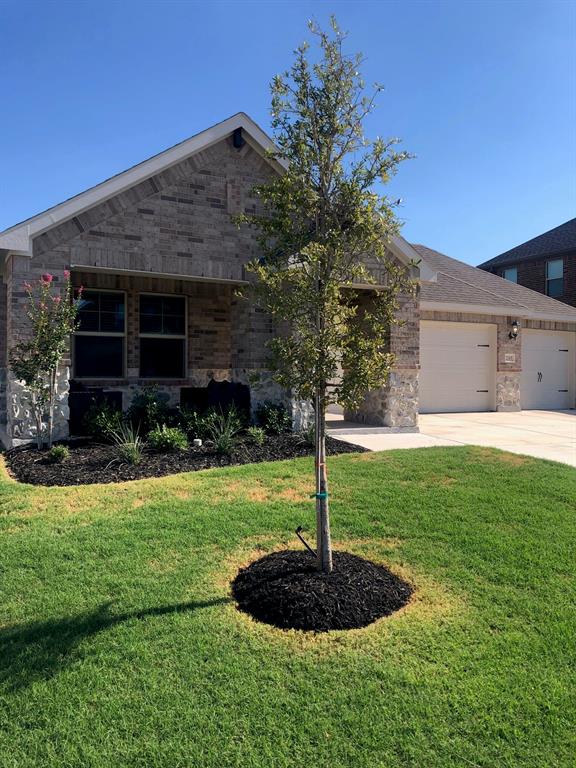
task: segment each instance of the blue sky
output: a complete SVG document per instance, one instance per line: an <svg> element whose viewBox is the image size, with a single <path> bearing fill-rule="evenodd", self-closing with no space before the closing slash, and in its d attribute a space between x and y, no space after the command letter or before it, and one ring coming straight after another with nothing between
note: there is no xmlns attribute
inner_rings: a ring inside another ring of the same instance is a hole
<svg viewBox="0 0 576 768"><path fill-rule="evenodd" d="M266 131L269 126L269 80L289 65L294 47L307 37L306 20L312 16L324 24L332 11L349 34L349 51L361 50L367 59L364 69L367 82L380 81L387 87L367 127L369 135L398 136L417 158L403 165L389 192L404 200L400 213L405 222L403 235L475 265L576 215L576 3L566 0L487 2L482 1L322 2L235 2L57 1L0 0L0 88L3 115L0 124L0 230L75 194L240 110L248 112Z"/></svg>

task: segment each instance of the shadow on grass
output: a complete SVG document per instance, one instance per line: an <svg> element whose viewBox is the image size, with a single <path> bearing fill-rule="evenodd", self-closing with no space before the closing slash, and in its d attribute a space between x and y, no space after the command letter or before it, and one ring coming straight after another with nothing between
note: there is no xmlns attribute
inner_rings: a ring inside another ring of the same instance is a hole
<svg viewBox="0 0 576 768"><path fill-rule="evenodd" d="M194 601L172 605L159 606L121 614L110 614L111 602L103 604L96 609L75 616L59 618L7 627L0 629L0 686L14 691L27 686L36 681L49 679L81 657L77 647L82 641L102 631L127 621L193 611L232 602L229 597L203 601Z"/></svg>

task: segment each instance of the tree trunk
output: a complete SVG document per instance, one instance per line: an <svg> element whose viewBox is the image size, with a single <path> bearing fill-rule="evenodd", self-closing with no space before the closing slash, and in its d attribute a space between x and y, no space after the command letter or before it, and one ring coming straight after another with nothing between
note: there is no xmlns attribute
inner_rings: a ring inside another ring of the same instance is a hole
<svg viewBox="0 0 576 768"><path fill-rule="evenodd" d="M323 393L317 393L315 400L315 460L316 482L316 525L317 531L316 540L318 569L328 573L332 572L332 551L330 529L329 508L328 487L326 466L325 431L325 402Z"/></svg>
<svg viewBox="0 0 576 768"><path fill-rule="evenodd" d="M37 440L37 449L41 451L43 446L42 423L42 411L36 395L33 392L31 396L32 408L36 422Z"/></svg>

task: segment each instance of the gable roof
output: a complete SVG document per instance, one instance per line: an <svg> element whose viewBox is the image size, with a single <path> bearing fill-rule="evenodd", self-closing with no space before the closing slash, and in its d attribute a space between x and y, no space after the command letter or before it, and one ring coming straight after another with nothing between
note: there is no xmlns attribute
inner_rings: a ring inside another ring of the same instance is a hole
<svg viewBox="0 0 576 768"><path fill-rule="evenodd" d="M32 256L32 240L52 228L129 189L134 186L204 150L229 136L240 127L243 131L243 137L250 146L261 154L280 172L286 167L284 161L271 156L277 152L277 147L269 136L244 112L240 112L223 121L120 173L57 205L0 232L0 256L14 253ZM419 261L418 267L421 280L435 280L435 273L402 237L394 237L390 244L390 249L403 262Z"/></svg>
<svg viewBox="0 0 576 768"><path fill-rule="evenodd" d="M0 249L20 252L31 253L31 240L53 227L123 192L141 182L207 148L233 133L238 128L244 129L244 137L250 145L280 167L282 163L272 160L267 153L276 149L270 137L246 114L241 112L177 144L59 204L0 232Z"/></svg>
<svg viewBox="0 0 576 768"><path fill-rule="evenodd" d="M576 322L576 308L570 306L478 268L469 265L422 245L413 244L413 247L437 273L437 281L432 283L423 283L421 289L421 309L436 309L443 308L460 312L476 312L484 314L506 314L529 318Z"/></svg>
<svg viewBox="0 0 576 768"><path fill-rule="evenodd" d="M535 258L551 256L576 249L576 217L499 255L479 265L480 269L487 269L517 262L530 260Z"/></svg>

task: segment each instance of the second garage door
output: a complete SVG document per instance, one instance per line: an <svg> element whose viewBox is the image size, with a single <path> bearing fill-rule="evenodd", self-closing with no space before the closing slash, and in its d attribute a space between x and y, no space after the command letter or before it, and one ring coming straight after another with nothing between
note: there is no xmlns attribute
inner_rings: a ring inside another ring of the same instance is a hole
<svg viewBox="0 0 576 768"><path fill-rule="evenodd" d="M570 408L573 404L575 341L575 334L569 332L523 329L522 337L521 409L536 409L549 410Z"/></svg>
<svg viewBox="0 0 576 768"><path fill-rule="evenodd" d="M496 338L496 325L490 324L431 321L422 321L420 337L420 413L429 413L480 411L494 410L495 404Z"/></svg>

